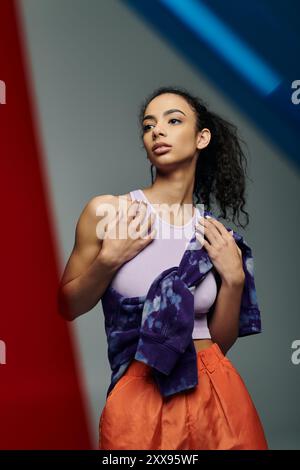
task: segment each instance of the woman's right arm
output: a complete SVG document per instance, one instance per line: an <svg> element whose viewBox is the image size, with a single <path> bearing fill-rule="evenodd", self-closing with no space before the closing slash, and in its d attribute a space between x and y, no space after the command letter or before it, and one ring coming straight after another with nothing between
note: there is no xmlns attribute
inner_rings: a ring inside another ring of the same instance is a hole
<svg viewBox="0 0 300 470"><path fill-rule="evenodd" d="M117 270L129 259L134 256L147 244L152 240L148 238L143 240L103 240L97 236L96 226L99 220L96 210L102 204L110 204L116 208L116 196L104 195L91 199L82 212L76 226L75 241L73 249L64 271L60 284L58 292L58 305L59 313L67 320L71 321L90 310L98 303L111 281ZM149 223L143 225L145 234L146 225L149 229ZM133 216L127 220L133 220Z"/></svg>
<svg viewBox="0 0 300 470"><path fill-rule="evenodd" d="M96 225L100 218L96 216L96 207L103 202L105 203L110 201L113 196L107 195L96 197L90 200L83 210L80 216L76 226L74 247L65 268L60 284L58 294L58 301L59 313L67 320L71 321L82 314L90 310L97 304L107 287L119 266L116 262L110 263L108 259L101 257L101 252L102 240L97 237L96 230Z"/></svg>

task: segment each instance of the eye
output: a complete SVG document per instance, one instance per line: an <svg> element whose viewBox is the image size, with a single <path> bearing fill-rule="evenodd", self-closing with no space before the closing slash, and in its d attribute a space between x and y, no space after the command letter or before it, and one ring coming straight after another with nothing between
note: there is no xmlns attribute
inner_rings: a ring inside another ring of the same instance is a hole
<svg viewBox="0 0 300 470"><path fill-rule="evenodd" d="M174 118L171 119L167 122L171 123L169 122L174 121L182 122L181 120ZM146 125L144 126L143 127L143 131L147 131L150 125Z"/></svg>

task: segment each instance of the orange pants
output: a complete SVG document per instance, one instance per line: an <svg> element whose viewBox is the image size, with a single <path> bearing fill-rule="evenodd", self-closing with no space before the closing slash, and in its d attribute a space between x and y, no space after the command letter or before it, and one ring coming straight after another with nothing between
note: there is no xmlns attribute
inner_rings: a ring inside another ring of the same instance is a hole
<svg viewBox="0 0 300 470"><path fill-rule="evenodd" d="M231 362L222 352L216 342L207 348L198 351L197 358L199 383L195 388L167 397L161 395L151 373L151 367L134 359L124 374L115 385L108 396L100 417L99 430L99 449L106 450L238 450L267 450L268 446L262 425L256 409L243 380Z"/></svg>

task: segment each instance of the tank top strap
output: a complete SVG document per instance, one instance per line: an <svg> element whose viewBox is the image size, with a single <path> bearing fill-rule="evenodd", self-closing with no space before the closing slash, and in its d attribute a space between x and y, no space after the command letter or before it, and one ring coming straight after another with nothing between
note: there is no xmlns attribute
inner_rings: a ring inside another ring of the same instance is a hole
<svg viewBox="0 0 300 470"><path fill-rule="evenodd" d="M139 200L144 199L141 196L141 194L139 190L138 189L130 191L130 196L133 201L135 200Z"/></svg>
<svg viewBox="0 0 300 470"><path fill-rule="evenodd" d="M151 205L146 197L141 189L135 189L132 191L130 191L130 195L132 200L145 201L147 204L148 205L150 204L151 207Z"/></svg>
<svg viewBox="0 0 300 470"><path fill-rule="evenodd" d="M195 213L196 217L195 216L196 220L196 221L200 221L199 220L201 216L201 215L200 211L198 207L195 207L196 211L196 215Z"/></svg>
<svg viewBox="0 0 300 470"><path fill-rule="evenodd" d="M152 206L148 201L142 190L138 189L130 191L130 195L132 200L143 201L145 202L147 207L146 214L147 218L149 216L151 212L155 213L156 212ZM156 225L160 222L158 221L160 220L156 219L155 224Z"/></svg>
<svg viewBox="0 0 300 470"><path fill-rule="evenodd" d="M200 218L201 217L206 217L204 216L208 215L212 217L216 217L215 216L212 211L204 209L202 211L202 209L200 210L197 206L196 209L196 216L197 222Z"/></svg>

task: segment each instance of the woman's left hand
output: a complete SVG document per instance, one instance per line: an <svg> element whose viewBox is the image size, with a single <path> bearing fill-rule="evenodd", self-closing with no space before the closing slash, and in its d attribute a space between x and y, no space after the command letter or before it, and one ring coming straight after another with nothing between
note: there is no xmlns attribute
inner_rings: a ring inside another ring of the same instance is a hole
<svg viewBox="0 0 300 470"><path fill-rule="evenodd" d="M199 222L196 226L196 237L199 241L204 246L208 253L213 264L220 275L222 280L231 284L239 284L244 282L245 276L242 260L242 253L235 241L232 232L229 232L223 224L217 220L211 217L207 218L200 217ZM204 239L204 235L208 240L208 241Z"/></svg>

